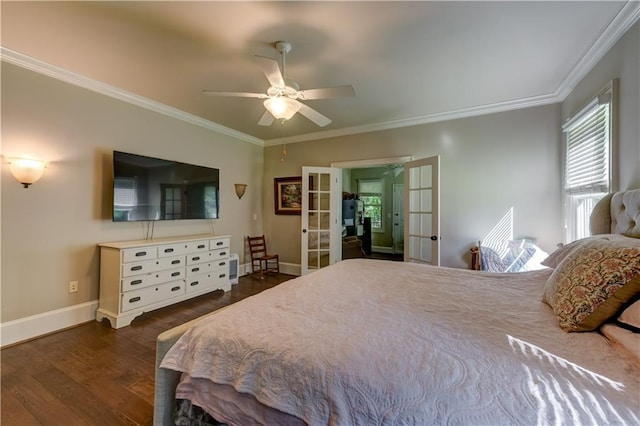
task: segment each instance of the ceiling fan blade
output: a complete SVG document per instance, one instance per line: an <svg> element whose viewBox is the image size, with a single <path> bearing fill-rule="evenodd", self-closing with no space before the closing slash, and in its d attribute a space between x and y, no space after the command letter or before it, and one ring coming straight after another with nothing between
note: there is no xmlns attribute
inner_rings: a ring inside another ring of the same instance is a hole
<svg viewBox="0 0 640 426"><path fill-rule="evenodd" d="M300 109L298 112L305 116L307 118L312 121L319 126L323 127L331 123L331 120L325 116L301 102L297 102L300 104Z"/></svg>
<svg viewBox="0 0 640 426"><path fill-rule="evenodd" d="M261 98L265 99L269 95L261 93L239 92L212 91L208 90L203 90L203 94L206 96L214 96L237 97Z"/></svg>
<svg viewBox="0 0 640 426"><path fill-rule="evenodd" d="M265 112L257 124L261 126L271 126L274 120L273 116L269 111L265 111Z"/></svg>
<svg viewBox="0 0 640 426"><path fill-rule="evenodd" d="M285 86L284 79L278 63L277 61L271 58L255 55L256 60L259 62L267 79L272 86L279 88L284 88Z"/></svg>
<svg viewBox="0 0 640 426"><path fill-rule="evenodd" d="M355 97L355 91L352 85L347 85L343 86L302 90L298 92L298 96L302 99L306 100L321 99L344 97Z"/></svg>

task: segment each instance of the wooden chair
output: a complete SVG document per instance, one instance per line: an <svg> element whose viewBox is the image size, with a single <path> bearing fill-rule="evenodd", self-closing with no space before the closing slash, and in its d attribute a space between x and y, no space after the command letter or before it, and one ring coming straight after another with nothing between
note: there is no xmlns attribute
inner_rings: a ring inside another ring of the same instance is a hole
<svg viewBox="0 0 640 426"><path fill-rule="evenodd" d="M253 237L248 236L247 239L251 256L252 272L260 271L260 278L262 279L264 273L273 272L279 273L279 256L276 254L269 254L267 253L265 237L262 234L261 236Z"/></svg>

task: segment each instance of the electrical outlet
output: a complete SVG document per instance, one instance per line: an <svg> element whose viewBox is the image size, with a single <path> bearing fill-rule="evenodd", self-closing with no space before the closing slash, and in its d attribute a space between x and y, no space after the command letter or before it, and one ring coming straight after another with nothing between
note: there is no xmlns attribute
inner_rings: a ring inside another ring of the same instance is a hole
<svg viewBox="0 0 640 426"><path fill-rule="evenodd" d="M69 290L68 288L69 293L73 293L78 291L78 281L73 281L69 282Z"/></svg>

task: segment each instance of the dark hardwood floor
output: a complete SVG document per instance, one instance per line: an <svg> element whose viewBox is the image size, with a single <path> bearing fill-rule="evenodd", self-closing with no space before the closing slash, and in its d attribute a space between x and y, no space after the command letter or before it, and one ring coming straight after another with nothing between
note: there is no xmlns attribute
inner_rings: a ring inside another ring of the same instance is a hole
<svg viewBox="0 0 640 426"><path fill-rule="evenodd" d="M130 326L115 330L107 325L95 321L10 347L1 350L1 408L0 421L3 426L44 425L151 425L153 416L155 349L156 336L166 330L279 284L294 277L289 275L267 275L262 281L259 277L244 276L226 293L219 291L144 314L134 320Z"/></svg>
<svg viewBox="0 0 640 426"><path fill-rule="evenodd" d="M367 258L381 260L403 261L404 261L404 257L403 253L397 254L373 252L369 255L365 256Z"/></svg>

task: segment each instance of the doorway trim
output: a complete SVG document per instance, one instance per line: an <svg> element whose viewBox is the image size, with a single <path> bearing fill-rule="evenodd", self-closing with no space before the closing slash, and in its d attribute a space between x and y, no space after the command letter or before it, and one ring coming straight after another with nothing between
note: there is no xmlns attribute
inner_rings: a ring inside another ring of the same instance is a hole
<svg viewBox="0 0 640 426"><path fill-rule="evenodd" d="M350 161L332 162L330 167L337 169L348 169L367 168L390 165L393 164L403 164L414 160L414 156L399 156L397 157L389 157L373 159L356 160ZM394 254L395 240L393 237L393 226L392 228L392 247L387 251ZM335 217L342 217L342 206L340 203Z"/></svg>
<svg viewBox="0 0 640 426"><path fill-rule="evenodd" d="M351 161L333 162L331 163L331 167L343 169L348 168L366 168L391 164L399 163L403 163L414 160L414 156L400 156L398 157L390 157L375 159L355 160Z"/></svg>

